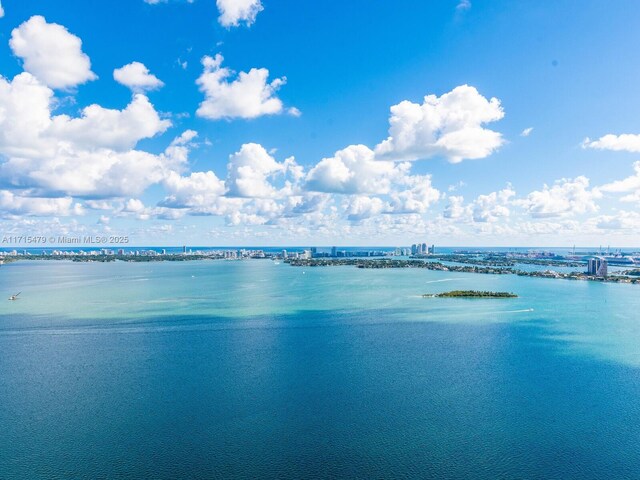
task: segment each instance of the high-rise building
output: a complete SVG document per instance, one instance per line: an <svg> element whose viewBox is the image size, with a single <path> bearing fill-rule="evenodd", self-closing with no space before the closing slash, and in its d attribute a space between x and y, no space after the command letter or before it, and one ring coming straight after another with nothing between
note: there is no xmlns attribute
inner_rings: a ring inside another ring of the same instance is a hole
<svg viewBox="0 0 640 480"><path fill-rule="evenodd" d="M417 246L416 244L412 244L411 249L411 255L416 255L417 253Z"/></svg>
<svg viewBox="0 0 640 480"><path fill-rule="evenodd" d="M427 244L426 243L422 243L421 249L421 253L423 254L427 254L428 252Z"/></svg>
<svg viewBox="0 0 640 480"><path fill-rule="evenodd" d="M288 257L287 250L282 250L282 257L283 259L287 259Z"/></svg>
<svg viewBox="0 0 640 480"><path fill-rule="evenodd" d="M588 274L600 277L606 277L608 273L608 269L607 260L602 257L594 257L588 260Z"/></svg>
<svg viewBox="0 0 640 480"><path fill-rule="evenodd" d="M336 257L337 255L337 247L335 246L333 246L331 250L331 255L332 257Z"/></svg>

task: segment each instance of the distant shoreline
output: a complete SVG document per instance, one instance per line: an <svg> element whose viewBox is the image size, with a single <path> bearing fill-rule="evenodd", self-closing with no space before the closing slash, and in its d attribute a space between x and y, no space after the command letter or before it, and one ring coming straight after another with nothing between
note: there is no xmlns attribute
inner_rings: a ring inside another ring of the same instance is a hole
<svg viewBox="0 0 640 480"><path fill-rule="evenodd" d="M575 272L565 273L548 270L542 271L526 271L510 267L504 267L468 265L446 265L437 261L407 260L392 260L388 259L378 260L346 259L308 259L306 260L286 260L290 265L298 267L354 266L363 269L377 269L420 268L437 271L502 275L514 275L528 277L591 281L606 283L640 284L640 277L632 278L626 276L612 275L605 277L592 276L582 272Z"/></svg>
<svg viewBox="0 0 640 480"><path fill-rule="evenodd" d="M589 275L583 272L558 272L551 270L540 270L526 271L513 267L518 263L552 267L577 267L585 264L579 262L538 259L514 259L509 261L491 260L462 259L457 255L434 255L432 262L425 259L396 259L392 257L364 258L353 257L345 258L321 258L315 259L283 258L278 255L256 251L248 251L247 256L228 257L218 253L197 254L181 253L146 255L117 254L103 255L80 255L76 254L3 256L0 265L24 261L68 261L84 263L109 263L118 261L132 263L183 262L188 261L221 260L281 260L294 267L352 266L363 269L384 269L419 268L436 271L501 275L514 275L528 277L589 281L609 283L640 284L640 269L636 268L604 277ZM462 265L445 265L440 260L456 263L462 263Z"/></svg>

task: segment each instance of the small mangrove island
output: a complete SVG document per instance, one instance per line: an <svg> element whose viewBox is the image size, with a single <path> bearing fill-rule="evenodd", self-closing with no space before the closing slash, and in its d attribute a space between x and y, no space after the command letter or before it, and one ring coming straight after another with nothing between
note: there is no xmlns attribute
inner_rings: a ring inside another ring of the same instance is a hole
<svg viewBox="0 0 640 480"><path fill-rule="evenodd" d="M452 291L434 294L424 294L423 298L518 298L516 294L508 292L474 291L476 290L455 290Z"/></svg>

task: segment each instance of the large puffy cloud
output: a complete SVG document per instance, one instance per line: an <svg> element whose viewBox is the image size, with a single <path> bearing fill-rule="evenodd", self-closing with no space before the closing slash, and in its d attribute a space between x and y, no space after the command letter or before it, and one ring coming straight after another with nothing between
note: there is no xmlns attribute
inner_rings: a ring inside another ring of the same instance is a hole
<svg viewBox="0 0 640 480"><path fill-rule="evenodd" d="M622 135L607 134L596 140L592 140L587 137L582 144L583 148L587 148L603 150L620 151L625 151L635 153L640 152L640 134L620 134Z"/></svg>
<svg viewBox="0 0 640 480"><path fill-rule="evenodd" d="M227 166L227 176L225 180L220 180L214 172L194 172L189 175L182 176L176 173L171 174L162 182L169 195L158 205L172 209L182 209L187 213L194 215L208 215L225 216L228 224L233 225L247 224L258 225L274 222L283 217L300 216L323 207L323 203L306 198L307 194L299 191L298 183L303 177L302 167L298 166L292 156L280 163L259 144L251 143L242 145L241 149L230 156Z"/></svg>
<svg viewBox="0 0 640 480"><path fill-rule="evenodd" d="M228 27L237 26L243 21L249 27L255 20L257 15L263 8L260 0L217 0L216 3L220 13L219 22L222 26Z"/></svg>
<svg viewBox="0 0 640 480"><path fill-rule="evenodd" d="M407 175L399 184L400 191L393 191L390 195L391 212L399 214L416 213L426 213L429 207L440 199L441 195L440 191L433 187L430 175Z"/></svg>
<svg viewBox="0 0 640 480"><path fill-rule="evenodd" d="M117 152L106 149L91 151L77 151L61 152L53 158L41 159L11 158L0 167L0 177L13 188L29 188L53 196L61 196L68 195L90 197L109 197L141 194L147 187L162 180L172 170L164 156L136 150Z"/></svg>
<svg viewBox="0 0 640 480"><path fill-rule="evenodd" d="M594 219L597 228L604 230L618 230L629 231L632 233L636 233L640 232L640 213L636 212L620 211L613 215L603 215Z"/></svg>
<svg viewBox="0 0 640 480"><path fill-rule="evenodd" d="M124 110L113 110L94 105L85 108L77 119L62 115L52 116L53 91L27 72L17 75L11 82L0 76L0 154L7 158L0 166L0 179L4 185L17 189L28 189L46 196L96 196L137 195L148 186L161 180L186 161L177 146L163 154L157 155L133 149L139 140L163 133L171 123L161 119L145 95L136 95Z"/></svg>
<svg viewBox="0 0 640 480"><path fill-rule="evenodd" d="M515 198L517 194L509 184L506 188L486 194L478 195L475 200L465 205L463 197L453 195L448 197L448 201L442 213L442 218L446 221L453 221L464 224L477 224L476 227L482 229L491 229L494 227L483 227L482 224L493 224L500 221L504 222L507 218L511 216L511 207L519 204Z"/></svg>
<svg viewBox="0 0 640 480"><path fill-rule="evenodd" d="M464 205L464 197L460 196L448 196L448 203L445 208L443 212L443 217L447 219L458 219L466 216L469 212L469 208Z"/></svg>
<svg viewBox="0 0 640 480"><path fill-rule="evenodd" d="M599 190L606 193L625 194L621 199L622 201L629 202L640 202L640 162L635 162L633 166L635 173L627 178L609 183L599 187Z"/></svg>
<svg viewBox="0 0 640 480"><path fill-rule="evenodd" d="M135 92L143 92L147 90L155 90L160 88L165 84L154 75L150 73L149 69L143 64L139 62L133 62L118 69L115 69L113 73L114 79L119 83L129 88Z"/></svg>
<svg viewBox="0 0 640 480"><path fill-rule="evenodd" d="M502 145L504 141L500 133L483 127L485 123L493 122L503 118L504 113L499 100L495 98L488 100L484 97L472 86L462 85L439 97L432 95L426 96L422 104L405 101L391 107L389 137L378 145L375 149L376 156L381 159L400 160L415 160L438 156L446 157L451 163L457 163L465 159L477 159L487 157Z"/></svg>
<svg viewBox="0 0 640 480"><path fill-rule="evenodd" d="M515 192L510 186L502 190L485 195L479 195L474 202L472 208L473 221L482 223L487 222L496 222L510 215L509 205L515 194Z"/></svg>
<svg viewBox="0 0 640 480"><path fill-rule="evenodd" d="M364 145L352 145L335 153L333 157L325 158L310 170L306 177L306 188L311 191L316 191L330 193L357 194L384 194L389 193L394 182L399 180L405 176L410 168L410 164L398 164L388 161L379 161L375 159L374 152Z"/></svg>
<svg viewBox="0 0 640 480"><path fill-rule="evenodd" d="M440 192L432 186L430 175L409 175L410 164L376 160L373 151L364 145L353 145L335 153L334 157L324 158L306 174L305 190L310 191L348 195L346 211L349 219L358 221L380 213L393 214L423 213L440 198ZM369 195L383 195L384 199Z"/></svg>
<svg viewBox="0 0 640 480"><path fill-rule="evenodd" d="M545 185L542 190L532 192L524 199L518 202L523 205L531 216L541 218L577 214L582 214L588 212L594 212L598 210L598 206L596 202L602 195L598 189L589 189L589 179L583 176L579 176L574 179L563 179L558 181L552 186Z"/></svg>
<svg viewBox="0 0 640 480"><path fill-rule="evenodd" d="M42 198L17 195L13 192L5 190L0 190L0 211L3 215L30 216L65 216L82 214L83 210L81 205L73 202L72 197L52 198Z"/></svg>
<svg viewBox="0 0 640 480"><path fill-rule="evenodd" d="M253 68L248 72L240 72L235 80L228 80L234 74L230 69L221 66L223 61L222 55L218 54L213 58L206 55L202 60L204 70L197 82L205 96L197 111L198 116L210 119L224 119L240 118L249 119L262 116L284 113L283 102L276 95L277 90L287 81L284 77L268 82L269 72L266 68ZM298 109L289 109L290 114L299 115Z"/></svg>
<svg viewBox="0 0 640 480"><path fill-rule="evenodd" d="M277 194L277 189L270 181L275 175L287 173L290 169L297 178L300 172L292 157L279 164L262 146L254 143L242 145L241 149L230 156L229 160L226 184L228 196L233 197L258 198L270 198ZM290 193L288 188L284 193Z"/></svg>
<svg viewBox="0 0 640 480"><path fill-rule="evenodd" d="M67 89L97 78L91 70L91 63L89 58L82 50L82 41L76 36L72 34L63 26L53 23L48 23L44 17L36 15L13 30L9 44L14 54L23 60L25 70L31 73L43 83L52 88L61 89Z"/></svg>
<svg viewBox="0 0 640 480"><path fill-rule="evenodd" d="M225 187L224 182L217 177L215 173L211 171L205 172L194 172L187 176L181 176L173 171L164 181L164 186L170 195L161 202L161 206L165 206L173 208L197 208L209 206L215 204L218 198L225 193Z"/></svg>
<svg viewBox="0 0 640 480"><path fill-rule="evenodd" d="M347 217L348 220L357 222L380 214L380 213L387 212L390 208L388 204L378 197L370 197L362 195L355 195L349 199L346 209Z"/></svg>
<svg viewBox="0 0 640 480"><path fill-rule="evenodd" d="M51 155L53 151L44 144L43 133L51 126L51 105L53 98L53 91L39 82L35 77L28 73L22 73L14 78L11 82L0 76L0 152L6 155L27 156Z"/></svg>
<svg viewBox="0 0 640 480"><path fill-rule="evenodd" d="M92 105L83 109L81 117L73 118L63 115L53 117L51 126L46 134L60 140L66 140L84 148L108 148L121 151L131 149L140 139L149 138L165 131L172 123L167 120L162 120L147 97L141 94L136 94L129 105L124 110L106 109L98 105Z"/></svg>

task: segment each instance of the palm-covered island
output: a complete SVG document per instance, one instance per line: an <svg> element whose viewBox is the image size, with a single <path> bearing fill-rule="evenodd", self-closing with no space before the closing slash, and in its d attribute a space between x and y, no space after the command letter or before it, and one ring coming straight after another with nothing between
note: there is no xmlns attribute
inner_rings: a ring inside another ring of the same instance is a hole
<svg viewBox="0 0 640 480"><path fill-rule="evenodd" d="M476 290L455 290L452 291L434 294L424 294L423 298L518 298L516 294L508 292L474 291Z"/></svg>

